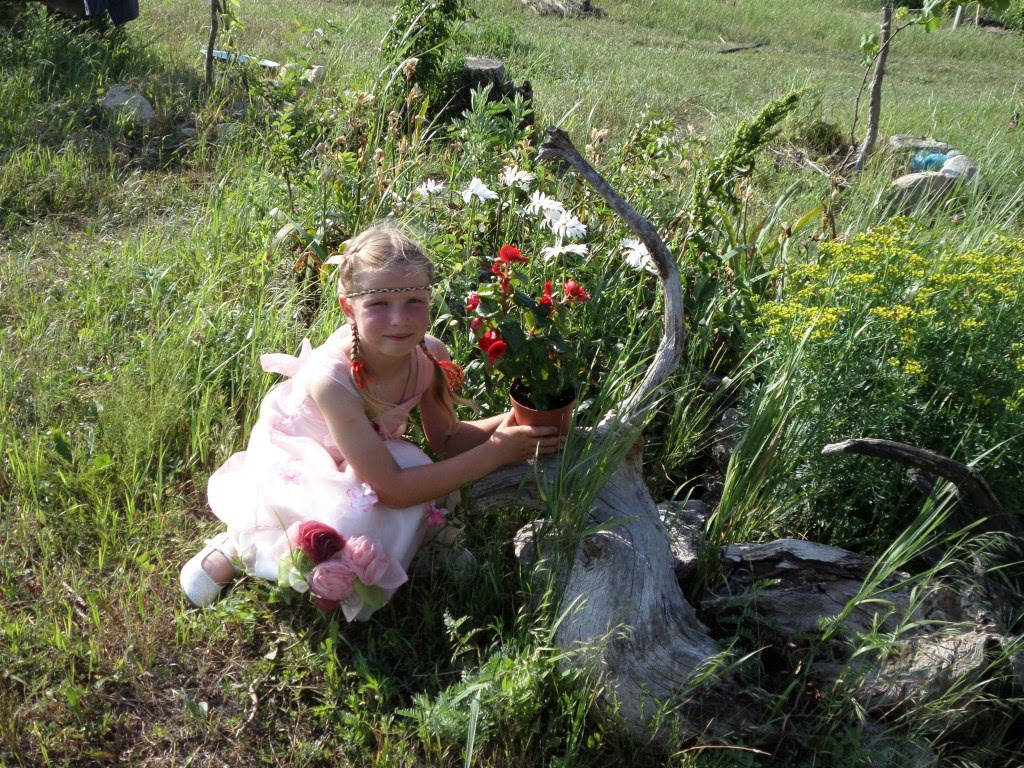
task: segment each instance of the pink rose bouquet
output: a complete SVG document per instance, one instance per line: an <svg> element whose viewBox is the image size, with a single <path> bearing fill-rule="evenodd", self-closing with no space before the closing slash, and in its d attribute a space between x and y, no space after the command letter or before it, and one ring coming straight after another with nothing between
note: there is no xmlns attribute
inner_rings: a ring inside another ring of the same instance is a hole
<svg viewBox="0 0 1024 768"><path fill-rule="evenodd" d="M309 593L312 602L323 610L329 612L340 608L348 621L360 616L364 618L382 605L388 591L397 588L409 578L401 565L390 556L379 542L369 536L354 536L346 540L332 527L316 521L295 522L286 532L289 549L279 560L278 585L302 594Z"/></svg>

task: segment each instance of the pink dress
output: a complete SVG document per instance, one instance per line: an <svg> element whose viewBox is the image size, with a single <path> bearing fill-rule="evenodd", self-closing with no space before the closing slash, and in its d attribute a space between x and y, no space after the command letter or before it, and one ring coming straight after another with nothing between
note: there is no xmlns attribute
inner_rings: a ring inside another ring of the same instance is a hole
<svg viewBox="0 0 1024 768"><path fill-rule="evenodd" d="M343 325L316 349L304 338L299 357L271 353L260 358L263 369L290 377L272 388L265 397L245 451L234 454L209 478L208 497L212 512L227 525L228 534L248 574L274 581L278 580L278 560L290 551L285 532L292 523L313 520L332 526L346 538L365 535L377 541L401 568L401 581L424 536L430 503L403 509L391 509L377 502L375 492L355 475L332 438L322 413L307 390L311 377L324 374L354 392L358 392L350 376L349 361L345 353L350 337L349 325ZM430 463L430 459L421 449L402 437L408 416L433 381L434 366L417 347L414 395L372 420L375 427L399 465L404 468ZM341 605L348 619L368 617L362 606ZM428 336L427 343L433 355L444 354L444 344Z"/></svg>

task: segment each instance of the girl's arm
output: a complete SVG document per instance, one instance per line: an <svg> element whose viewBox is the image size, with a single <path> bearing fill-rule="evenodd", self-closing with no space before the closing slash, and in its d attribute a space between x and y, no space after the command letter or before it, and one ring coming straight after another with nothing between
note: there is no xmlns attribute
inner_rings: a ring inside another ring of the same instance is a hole
<svg viewBox="0 0 1024 768"><path fill-rule="evenodd" d="M422 397L419 405L421 421L426 438L432 449L438 454L445 457L456 456L480 445L487 441L508 414L502 414L472 421L458 421L454 432L449 432L451 425L449 412L439 399L439 395L433 378L430 385ZM438 361L450 361L450 354L441 342L431 339L434 343L431 350Z"/></svg>
<svg viewBox="0 0 1024 768"><path fill-rule="evenodd" d="M424 431L432 448L443 456L455 456L478 446L487 441L497 428L510 416L511 412L500 414L482 419L470 421L459 421L455 431L449 434L443 431L440 437L431 438L427 425L427 416L423 412ZM421 402L421 411L431 406L425 404L429 399L425 396Z"/></svg>
<svg viewBox="0 0 1024 768"><path fill-rule="evenodd" d="M398 509L409 507L439 498L469 482L478 479L504 465L558 451L561 441L556 435L557 429L517 426L508 413L481 443L439 463L401 469L374 429L366 415L360 397L326 375L318 375L310 381L309 392L323 413L332 436L357 476L372 487L384 505Z"/></svg>

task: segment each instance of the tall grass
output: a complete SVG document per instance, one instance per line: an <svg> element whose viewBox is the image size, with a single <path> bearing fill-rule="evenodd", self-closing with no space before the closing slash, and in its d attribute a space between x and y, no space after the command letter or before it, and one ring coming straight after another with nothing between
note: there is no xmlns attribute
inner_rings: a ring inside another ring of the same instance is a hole
<svg viewBox="0 0 1024 768"><path fill-rule="evenodd" d="M193 6L161 2L134 26L113 34L79 30L30 10L0 46L0 414L0 763L16 765L104 764L122 760L193 763L213 754L231 764L609 765L663 763L592 716L596 691L581 684L552 645L552 597L520 574L509 542L533 516L515 508L482 512L465 520L464 540L479 564L475 577L447 567L417 577L367 625L347 626L288 603L267 585L244 579L210 612L184 609L175 580L178 567L215 528L202 494L208 474L243 443L271 378L258 370L260 352L295 350L304 334L319 342L341 320L312 258L372 221L392 213L413 223L442 266L435 329L466 362L475 353L457 310L480 265L510 239L534 255L551 237L536 221L517 215L524 196L502 189L502 208L464 204L459 193L473 174L493 185L506 162L534 170L540 187L586 217L590 258L533 267L532 278L563 269L581 277L594 297L574 329L586 371L579 421L589 425L635 383L658 333L656 281L622 263L620 241L630 233L576 181L533 166L533 136L521 132L522 103L503 115L480 99L453 128L431 121L395 62L378 62L373 49L387 25L384 6L361 8L348 26L326 23L311 6L284 5L244 17L238 45L259 55L323 60L332 67L329 87L304 91L296 80L272 87L248 70L226 70L209 102L197 102L201 35ZM512 75L534 79L536 123L563 121L607 177L684 252L677 216L686 213L695 169L720 152L718 137L786 81L812 79L827 95L832 119L857 68L832 52L861 33L864 6L836 6L816 37L795 32L808 10L797 2L678 14L704 6L608 5L611 17L591 23L526 19L504 7L479 8L460 45L507 56ZM815 339L809 331L801 355L769 333L759 349L783 348L736 386L695 395L708 366L733 377L757 339L719 333L737 321L725 308L734 288L727 271L742 264L760 293L785 302L794 279L779 272L816 258L812 242L779 242L783 224L813 210L831 191L816 180L787 196L795 171L768 167L735 189L745 207L732 227L710 228L714 268L682 263L690 292L703 279L690 354L645 433L651 486L667 495L701 494L709 419L724 402L752 402L749 430L727 474L725 497L711 528L715 543L813 528L790 510L799 440L809 440ZM999 110L960 110L967 116L940 138L992 135L991 144L961 142L982 164L995 195L978 190L950 210L966 217L952 227L937 213L936 253L977 249L989 229L1020 230L1015 156L995 130ZM592 495L627 445L582 445L569 456L546 498L556 543L571 545L585 528ZM971 31L950 52L995 105L1016 47ZM100 114L95 92L125 80L153 99L161 118L148 130ZM897 70L890 127L913 131L935 112L920 83ZM853 234L877 216L869 204L890 168L879 163L879 177L865 176L839 221ZM716 58L717 34L742 43L766 22L776 31L763 57ZM756 752L682 752L670 759L677 765L752 764ZM480 363L470 365L472 395L494 412L504 407ZM899 725L942 743L961 744L959 733L908 718ZM911 36L903 62L926 71L936 49ZM834 368L848 373L863 332L852 328ZM449 183L445 197L419 198L413 191L428 176ZM654 53L665 63L657 77L633 75ZM791 69L794 60L820 68L828 58L837 66L812 77ZM599 79L590 57L622 64ZM641 100L672 115L640 115ZM856 712L841 690L835 712ZM956 93L949 109L978 98ZM590 128L616 128L605 140Z"/></svg>

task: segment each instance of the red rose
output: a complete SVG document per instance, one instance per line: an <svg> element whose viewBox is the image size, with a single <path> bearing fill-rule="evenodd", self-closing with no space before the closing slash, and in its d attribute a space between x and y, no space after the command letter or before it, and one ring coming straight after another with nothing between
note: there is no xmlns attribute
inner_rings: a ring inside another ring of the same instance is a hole
<svg viewBox="0 0 1024 768"><path fill-rule="evenodd" d="M300 524L294 535L294 544L317 565L330 558L345 546L345 540L335 529L325 524L315 521L305 521Z"/></svg>
<svg viewBox="0 0 1024 768"><path fill-rule="evenodd" d="M488 363L493 366L506 352L507 348L507 344L504 341L498 340L490 344L486 351L488 356Z"/></svg>
<svg viewBox="0 0 1024 768"><path fill-rule="evenodd" d="M504 245L499 251L498 261L499 260L506 263L515 262L528 262L528 258L521 255L520 250L511 245Z"/></svg>
<svg viewBox="0 0 1024 768"><path fill-rule="evenodd" d="M311 602L323 611L327 613L335 611L340 605L340 601L330 600L313 595L311 597Z"/></svg>
<svg viewBox="0 0 1024 768"><path fill-rule="evenodd" d="M483 324L483 319L479 317L475 317L471 320L470 325L471 329L475 331Z"/></svg>
<svg viewBox="0 0 1024 768"><path fill-rule="evenodd" d="M480 302L480 296L476 293L472 293L469 297L466 304L466 310L471 311L475 310L478 306Z"/></svg>
<svg viewBox="0 0 1024 768"><path fill-rule="evenodd" d="M478 341L478 347L484 351L488 351L493 344L501 342L500 336L497 331L492 329L492 330L485 332Z"/></svg>
<svg viewBox="0 0 1024 768"><path fill-rule="evenodd" d="M564 285L564 293L566 301L588 301L590 297L580 284L572 279L568 279Z"/></svg>
<svg viewBox="0 0 1024 768"><path fill-rule="evenodd" d="M539 298L538 303L543 306L549 307L553 307L553 301L550 295L545 295Z"/></svg>

